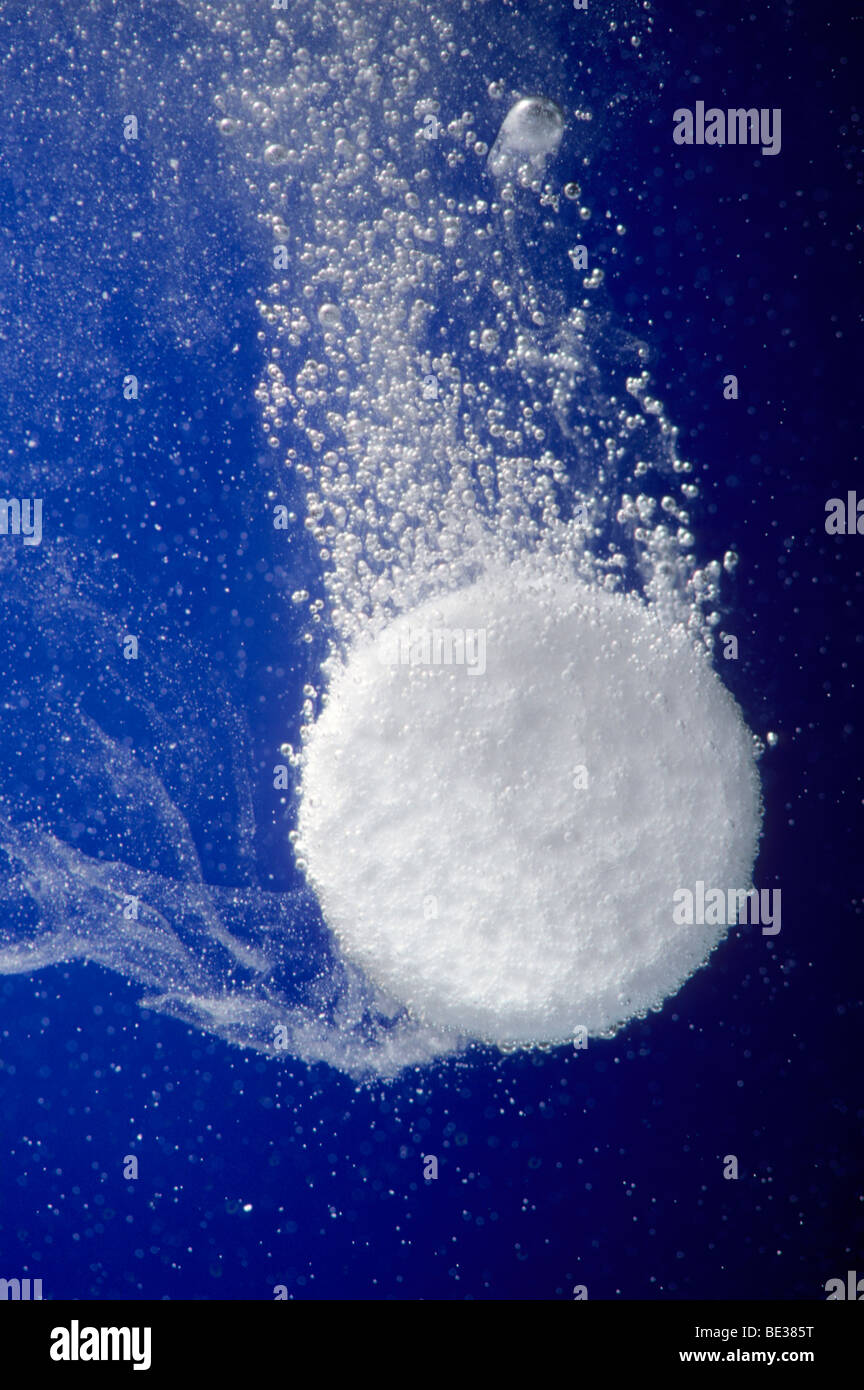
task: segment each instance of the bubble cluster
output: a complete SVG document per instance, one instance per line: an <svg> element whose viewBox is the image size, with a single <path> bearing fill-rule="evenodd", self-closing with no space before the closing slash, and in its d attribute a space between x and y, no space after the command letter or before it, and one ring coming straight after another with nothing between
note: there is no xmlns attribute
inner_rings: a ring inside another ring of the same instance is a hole
<svg viewBox="0 0 864 1390"><path fill-rule="evenodd" d="M573 168L591 111L566 109L555 93L526 95L498 81L472 92L441 87L441 27L434 12L417 7L385 56L374 16L349 5L335 6L335 48L281 46L250 86L227 88L219 104L245 123L252 187L275 142L298 156L267 194L262 219L274 241L290 243L290 269L259 303L269 363L258 393L268 434L305 490L305 526L319 549L332 643L325 665L324 711L303 728L303 795L297 840L330 926L350 956L418 1020L498 1041L558 1039L581 1020L606 1030L673 991L715 944L695 935L670 937L672 879L713 869L749 881L759 824L752 741L704 656L714 640L722 565L697 563L690 514L700 492L661 401L653 395L640 344L619 348L599 296L605 269L574 252L563 209L575 202L579 223L592 219ZM510 634L519 658L499 651L501 680L454 683L458 673L383 672L371 662L376 635L430 605L480 606L491 630ZM549 612L515 624L509 578L527 561L546 586ZM598 767L590 795L565 799L560 780L581 739ZM518 763L530 747L524 785L507 781L502 749ZM417 895L448 903L446 914L424 921ZM687 759L686 723L712 751ZM736 777L745 809L730 822ZM724 798L705 813L718 778Z"/></svg>

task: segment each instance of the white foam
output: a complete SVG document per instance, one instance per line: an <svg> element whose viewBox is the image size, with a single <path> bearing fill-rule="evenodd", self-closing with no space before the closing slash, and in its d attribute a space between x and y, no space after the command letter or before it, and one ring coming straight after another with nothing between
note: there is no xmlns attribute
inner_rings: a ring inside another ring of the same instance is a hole
<svg viewBox="0 0 864 1390"><path fill-rule="evenodd" d="M759 790L751 740L734 701L681 628L667 630L641 600L558 579L531 579L512 570L420 607L398 627L485 631L486 672L472 675L467 664L382 665L379 644L361 642L334 678L328 702L310 736L304 770L299 845L325 913L345 952L423 1021L496 1043L561 1041L582 1024L593 1034L611 1031L634 1015L659 1006L703 963L725 929L672 924L673 891L696 881L748 887L759 833Z"/></svg>

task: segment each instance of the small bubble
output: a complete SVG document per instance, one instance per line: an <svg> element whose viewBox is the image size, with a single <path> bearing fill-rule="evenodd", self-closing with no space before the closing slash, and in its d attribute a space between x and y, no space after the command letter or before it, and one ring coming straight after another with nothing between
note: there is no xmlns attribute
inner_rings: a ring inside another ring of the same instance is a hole
<svg viewBox="0 0 864 1390"><path fill-rule="evenodd" d="M340 310L337 305L328 302L320 306L318 313L318 318L320 325L326 329L339 329L342 325Z"/></svg>

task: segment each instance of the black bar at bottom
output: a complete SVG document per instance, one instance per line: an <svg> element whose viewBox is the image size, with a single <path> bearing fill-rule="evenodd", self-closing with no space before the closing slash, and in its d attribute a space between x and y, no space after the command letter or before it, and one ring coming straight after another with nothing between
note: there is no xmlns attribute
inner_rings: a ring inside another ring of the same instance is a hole
<svg viewBox="0 0 864 1390"><path fill-rule="evenodd" d="M335 1327L333 1305L305 1302L8 1302L0 1302L0 1328L5 1366L14 1365L17 1380L30 1373L61 1382L72 1376L137 1376L137 1381L212 1372L223 1380L235 1373L280 1374L295 1380L298 1351L332 1373L335 1349L356 1369L361 1365L414 1381L421 1367L424 1381L437 1371L452 1378L468 1345L476 1358L484 1347L491 1364L516 1349L547 1362L549 1344L535 1342L537 1324L527 1321L527 1339L509 1312L506 1328L460 1322L458 1344L449 1340L447 1326L437 1322L405 1323L405 1313L375 1314L373 1304L364 1302L361 1317L344 1319L341 1304ZM542 1331L562 1336L561 1350L575 1373L600 1363L605 1371L658 1371L714 1366L771 1370L810 1369L821 1376L858 1365L864 1314L835 1302L686 1302L578 1301L567 1304ZM388 1338L404 1329L410 1340L412 1367L392 1344L368 1339L379 1329ZM320 1327L324 1341L313 1341Z"/></svg>

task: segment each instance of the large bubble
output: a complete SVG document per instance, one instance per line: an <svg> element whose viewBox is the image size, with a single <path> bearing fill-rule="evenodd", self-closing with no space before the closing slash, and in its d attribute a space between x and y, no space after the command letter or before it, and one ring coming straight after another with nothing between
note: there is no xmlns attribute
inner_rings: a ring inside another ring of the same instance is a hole
<svg viewBox="0 0 864 1390"><path fill-rule="evenodd" d="M551 100L541 97L528 97L516 102L505 117L489 155L489 169L497 177L508 175L517 177L524 182L529 182L544 171L549 160L558 151L564 128L563 115L559 107Z"/></svg>

